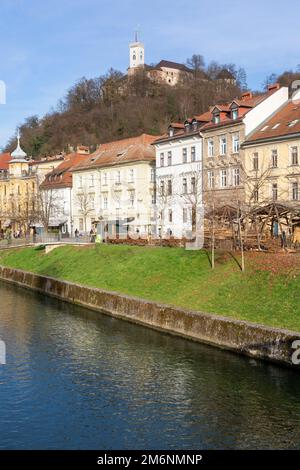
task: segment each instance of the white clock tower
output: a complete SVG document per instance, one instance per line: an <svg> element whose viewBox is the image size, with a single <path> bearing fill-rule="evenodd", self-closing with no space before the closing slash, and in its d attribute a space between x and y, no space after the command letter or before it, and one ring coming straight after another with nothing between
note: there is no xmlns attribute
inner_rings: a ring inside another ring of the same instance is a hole
<svg viewBox="0 0 300 470"><path fill-rule="evenodd" d="M135 42L131 43L130 43L129 47L130 51L130 69L134 69L138 67L143 67L145 63L144 56L144 45L142 42L138 41L138 35L136 31L135 36Z"/></svg>

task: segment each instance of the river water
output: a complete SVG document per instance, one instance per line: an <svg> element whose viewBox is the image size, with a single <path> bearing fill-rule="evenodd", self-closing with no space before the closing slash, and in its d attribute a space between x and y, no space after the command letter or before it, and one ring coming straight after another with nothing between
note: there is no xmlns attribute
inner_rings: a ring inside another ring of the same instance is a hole
<svg viewBox="0 0 300 470"><path fill-rule="evenodd" d="M5 341L7 349L7 364L0 366L0 449L191 449L300 448L300 373L243 357L148 329L64 303L14 286L0 284L0 338Z"/></svg>

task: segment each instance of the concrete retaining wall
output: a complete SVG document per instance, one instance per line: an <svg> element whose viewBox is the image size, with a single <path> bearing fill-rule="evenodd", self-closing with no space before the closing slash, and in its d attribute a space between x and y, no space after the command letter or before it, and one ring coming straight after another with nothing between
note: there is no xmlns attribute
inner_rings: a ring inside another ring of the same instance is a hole
<svg viewBox="0 0 300 470"><path fill-rule="evenodd" d="M0 267L0 279L44 293L48 295L113 316L187 338L237 352L242 354L283 364L296 368L300 367L292 364L292 355L294 351L291 344L296 340L300 340L300 333L263 326L248 322L235 320L220 316L182 309L116 293L88 287L56 279L6 267Z"/></svg>

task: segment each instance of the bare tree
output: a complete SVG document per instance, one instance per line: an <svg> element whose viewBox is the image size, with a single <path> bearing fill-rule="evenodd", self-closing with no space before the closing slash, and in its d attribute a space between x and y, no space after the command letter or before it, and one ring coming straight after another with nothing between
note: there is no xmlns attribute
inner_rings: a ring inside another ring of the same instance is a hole
<svg viewBox="0 0 300 470"><path fill-rule="evenodd" d="M43 225L46 232L48 232L50 220L51 217L55 216L60 207L60 203L58 193L55 189L51 189L43 190L39 188L36 199L37 199L37 203L36 207L33 212L34 214L34 218L40 221Z"/></svg>
<svg viewBox="0 0 300 470"><path fill-rule="evenodd" d="M84 227L85 233L87 230L87 219L88 215L94 212L94 209L91 207L92 203L92 198L86 187L82 187L80 191L76 196L76 202L79 208L79 211L82 216L84 220Z"/></svg>

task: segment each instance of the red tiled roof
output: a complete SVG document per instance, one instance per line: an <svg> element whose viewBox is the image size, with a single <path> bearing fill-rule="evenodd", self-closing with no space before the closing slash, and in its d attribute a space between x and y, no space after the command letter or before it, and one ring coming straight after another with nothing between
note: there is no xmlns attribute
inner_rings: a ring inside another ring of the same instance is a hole
<svg viewBox="0 0 300 470"><path fill-rule="evenodd" d="M8 170L9 166L8 164L11 159L11 157L10 153L4 153L0 154L0 171L7 170Z"/></svg>
<svg viewBox="0 0 300 470"><path fill-rule="evenodd" d="M76 153L73 153L66 155L64 161L49 173L46 175L45 179L41 185L41 189L56 189L63 188L72 187L72 173L71 171L72 167L87 160L89 157L89 155L80 154Z"/></svg>
<svg viewBox="0 0 300 470"><path fill-rule="evenodd" d="M132 162L147 161L155 161L155 151L151 144L159 137L146 134L142 134L142 135L102 144L100 146L97 150L86 158L84 162L80 162L72 168L72 171L83 170L93 168L111 166Z"/></svg>
<svg viewBox="0 0 300 470"><path fill-rule="evenodd" d="M292 135L300 133L300 104L297 104L291 101L290 101L282 107L271 117L262 124L259 128L254 131L244 143L246 145L247 143L281 137L288 137Z"/></svg>
<svg viewBox="0 0 300 470"><path fill-rule="evenodd" d="M256 106L262 102L278 90L279 89L274 87L267 92L263 94L258 95L253 97L251 93L249 98L245 97L244 99L234 99L231 103L220 105L215 105L221 112L230 111L230 106L233 102L238 104L240 106L239 111L239 115L238 119L232 119L230 115L222 117L221 121L218 123L210 122L203 126L202 129L204 131L209 129L221 127L226 125L233 124L241 122L243 116Z"/></svg>
<svg viewBox="0 0 300 470"><path fill-rule="evenodd" d="M59 155L51 156L42 158L37 160L31 160L29 161L29 165L36 165L40 164L45 163L56 161L64 160L65 156L61 154Z"/></svg>
<svg viewBox="0 0 300 470"><path fill-rule="evenodd" d="M199 115L195 115L194 118L195 119L199 122L202 122L209 121L213 118L212 117L211 111L208 111Z"/></svg>

